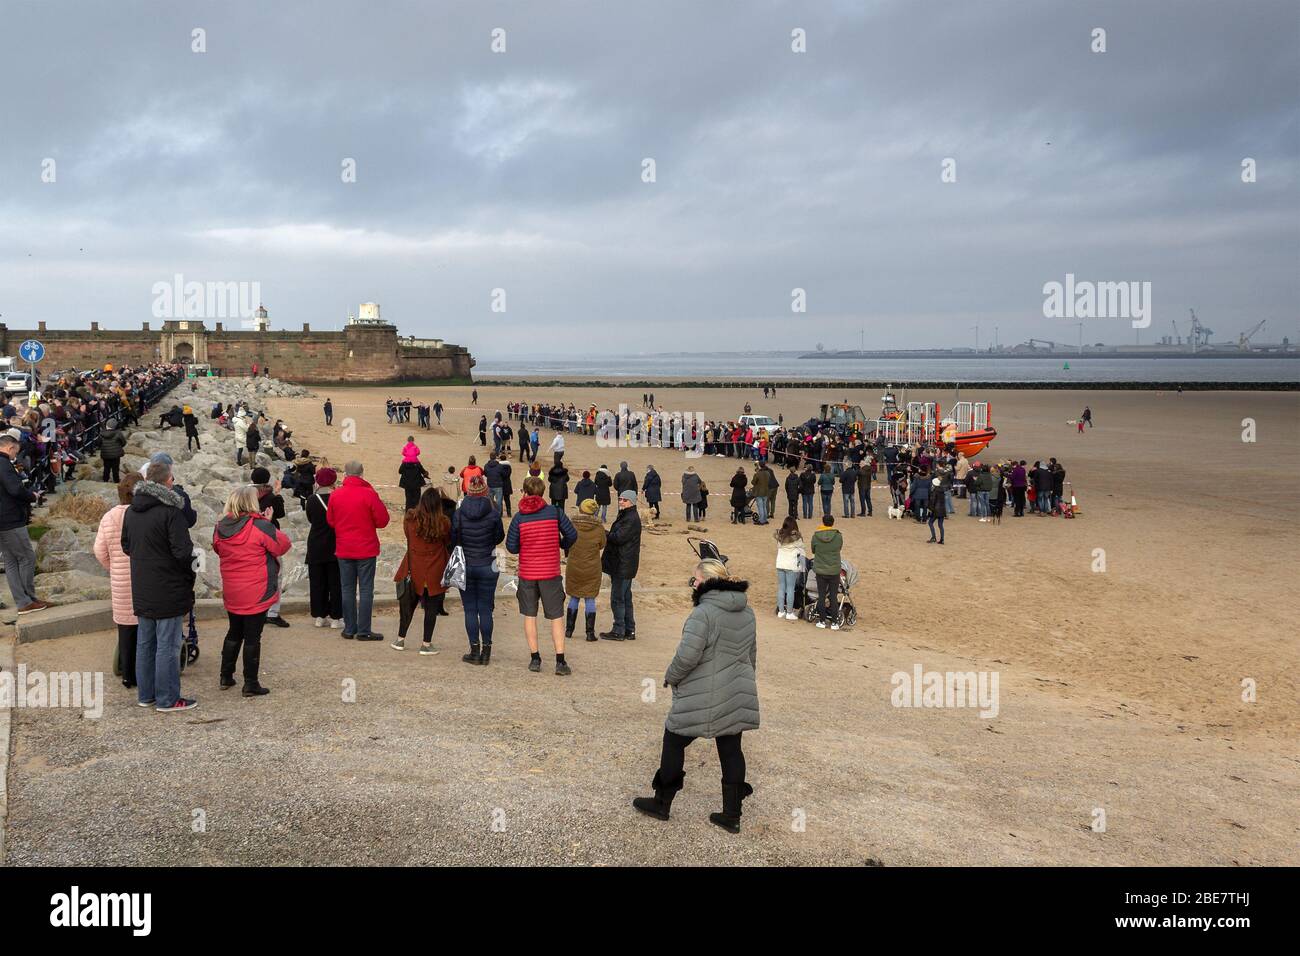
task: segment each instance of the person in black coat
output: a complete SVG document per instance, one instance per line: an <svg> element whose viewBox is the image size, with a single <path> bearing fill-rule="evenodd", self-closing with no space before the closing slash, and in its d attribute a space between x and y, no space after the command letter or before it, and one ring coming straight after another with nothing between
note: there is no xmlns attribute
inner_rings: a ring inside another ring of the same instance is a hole
<svg viewBox="0 0 1300 956"><path fill-rule="evenodd" d="M790 517L797 517L801 482L799 472L792 466L784 481L784 489L787 496Z"/></svg>
<svg viewBox="0 0 1300 956"><path fill-rule="evenodd" d="M1064 494L1065 470L1063 466L1053 458L1050 462L1049 469L1052 476L1052 498L1051 503L1053 512L1062 503Z"/></svg>
<svg viewBox="0 0 1300 956"><path fill-rule="evenodd" d="M807 519L813 518L813 502L817 481L817 476L810 462L799 474L799 492L802 502L802 518Z"/></svg>
<svg viewBox="0 0 1300 956"><path fill-rule="evenodd" d="M643 481L642 486L647 504L654 509L654 517L657 521L660 517L660 505L662 498L662 486L661 477L652 465L648 465Z"/></svg>
<svg viewBox="0 0 1300 956"><path fill-rule="evenodd" d="M744 523L744 515L748 500L748 490L749 481L744 472L743 468L737 470L730 482L731 491L730 502L732 509L732 523Z"/></svg>
<svg viewBox="0 0 1300 956"><path fill-rule="evenodd" d="M250 455L250 462L256 464L256 457L261 445L260 432L256 418L249 423L246 433L245 446Z"/></svg>
<svg viewBox="0 0 1300 956"><path fill-rule="evenodd" d="M1036 462L1031 477L1035 490L1034 510L1040 514L1051 514L1053 477L1049 468L1041 462Z"/></svg>
<svg viewBox="0 0 1300 956"><path fill-rule="evenodd" d="M186 500L174 490L170 464L153 461L146 470L146 479L135 486L132 503L124 515L120 546L130 559L133 609L139 621L137 643L137 686L140 705L153 705L161 712L190 709L196 702L180 696L180 658L184 622L194 603L193 549L183 508Z"/></svg>
<svg viewBox="0 0 1300 956"><path fill-rule="evenodd" d="M600 509L601 522L607 521L607 510L612 501L611 490L613 481L606 467L602 463L594 478L596 486L595 499Z"/></svg>
<svg viewBox="0 0 1300 956"><path fill-rule="evenodd" d="M328 426L332 425L333 407L331 399L327 398L323 406L323 410L325 419L325 424Z"/></svg>
<svg viewBox="0 0 1300 956"><path fill-rule="evenodd" d="M310 527L306 547L306 563L308 568L311 614L317 627L329 626L339 630L342 626L342 592L339 567L335 552L336 544L334 531L327 521L328 500L338 476L333 468L323 467L315 471L314 480L317 491L306 499L305 508Z"/></svg>
<svg viewBox="0 0 1300 956"><path fill-rule="evenodd" d="M840 477L843 501L843 517L856 517L856 500L855 495L860 473L857 464L850 459L848 464L842 471Z"/></svg>
<svg viewBox="0 0 1300 956"><path fill-rule="evenodd" d="M463 548L466 565L466 587L460 590L470 651L461 660L473 665L489 665L493 632L495 591L499 576L494 557L495 548L506 538L500 512L486 495L471 491L453 514L450 546Z"/></svg>
<svg viewBox="0 0 1300 956"><path fill-rule="evenodd" d="M40 501L40 494L25 486L12 461L19 450L19 442L8 435L0 435L0 552L3 556L7 580L18 610L23 613L43 609L50 606L36 597L35 580L36 557L28 529L31 505Z"/></svg>
<svg viewBox="0 0 1300 956"><path fill-rule="evenodd" d="M411 510L417 506L421 495L421 490L428 480L428 472L417 459L412 461L403 461L399 468L399 486L403 488L405 495L406 509Z"/></svg>
<svg viewBox="0 0 1300 956"><path fill-rule="evenodd" d="M575 506L579 508L584 500L596 498L596 482L592 479L589 471L583 470L581 478L575 486L574 490L575 498Z"/></svg>
<svg viewBox="0 0 1300 956"><path fill-rule="evenodd" d="M638 484L634 473L630 470L626 461L620 462L620 469L613 478L613 488L616 494L620 495L625 491L638 492Z"/></svg>
<svg viewBox="0 0 1300 956"><path fill-rule="evenodd" d="M502 508L504 515L512 516L512 497L513 493L512 476L512 469L510 464L508 452L503 451L499 460L499 469L501 484Z"/></svg>
<svg viewBox="0 0 1300 956"><path fill-rule="evenodd" d="M635 624L631 586L639 568L642 527L636 504L637 494L634 490L620 492L617 516L608 530L605 549L601 558L602 570L611 577L611 606L614 622L610 631L600 634L601 638L609 640L635 640Z"/></svg>
<svg viewBox="0 0 1300 956"><path fill-rule="evenodd" d="M201 445L199 439L198 424L199 422L197 417L187 405L187 410L184 412L183 419L187 441L187 450L193 448L201 450Z"/></svg>
<svg viewBox="0 0 1300 956"><path fill-rule="evenodd" d="M568 488L569 472L560 462L557 455L557 461L548 472L549 495L553 506L560 512L564 511L568 495Z"/></svg>

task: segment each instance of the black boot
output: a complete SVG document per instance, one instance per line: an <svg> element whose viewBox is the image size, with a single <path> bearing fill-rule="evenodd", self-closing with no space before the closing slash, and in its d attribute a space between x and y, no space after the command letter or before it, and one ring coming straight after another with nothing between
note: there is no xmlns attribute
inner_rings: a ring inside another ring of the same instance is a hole
<svg viewBox="0 0 1300 956"><path fill-rule="evenodd" d="M711 822L733 833L739 833L743 799L753 794L753 787L746 783L734 784L728 784L724 782L722 786L723 796L723 811L719 813L711 813L709 817Z"/></svg>
<svg viewBox="0 0 1300 956"><path fill-rule="evenodd" d="M261 696L269 693L269 690L259 684L260 650L260 641L253 644L246 642L243 650L244 660L244 685L241 692L242 696L246 697Z"/></svg>
<svg viewBox="0 0 1300 956"><path fill-rule="evenodd" d="M479 661L479 664L485 666L489 665L491 656L492 646L489 642L482 645L482 649Z"/></svg>
<svg viewBox="0 0 1300 956"><path fill-rule="evenodd" d="M234 673L236 661L240 650L240 643L227 636L223 644L219 686L222 690L235 686Z"/></svg>
<svg viewBox="0 0 1300 956"><path fill-rule="evenodd" d="M634 808L643 813L661 820L668 820L670 816L670 808L676 793L682 789L684 782L684 773L679 774L676 781L666 787L662 781L661 771L657 771L652 782L655 793L653 797L642 797L634 798L632 804Z"/></svg>
<svg viewBox="0 0 1300 956"><path fill-rule="evenodd" d="M577 608L570 608L566 610L565 639L572 638L575 629L578 611Z"/></svg>
<svg viewBox="0 0 1300 956"><path fill-rule="evenodd" d="M596 612L592 611L585 615L586 636L586 641L591 642L597 641L595 626L596 626Z"/></svg>
<svg viewBox="0 0 1300 956"><path fill-rule="evenodd" d="M481 655L480 644L474 643L470 645L470 652L462 656L462 661L471 664L477 665L481 663Z"/></svg>

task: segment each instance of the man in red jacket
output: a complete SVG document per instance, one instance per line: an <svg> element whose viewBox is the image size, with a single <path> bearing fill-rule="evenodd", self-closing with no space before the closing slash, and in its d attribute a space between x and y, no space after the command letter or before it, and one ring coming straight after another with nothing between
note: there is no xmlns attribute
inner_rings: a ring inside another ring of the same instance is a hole
<svg viewBox="0 0 1300 956"><path fill-rule="evenodd" d="M357 461L349 461L345 467L345 478L341 487L329 496L326 515L329 526L334 530L343 598L343 638L364 641L383 641L384 634L371 631L371 617L376 560L381 550L377 530L387 526L390 519L387 509L375 490L363 477L363 465Z"/></svg>
<svg viewBox="0 0 1300 956"><path fill-rule="evenodd" d="M540 672L541 660L538 645L537 620L539 600L551 625L556 658L556 675L566 676L572 673L564 655L564 608L565 598L560 569L560 552L568 550L577 540L577 532L569 518L542 498L545 486L541 478L530 475L522 484L523 497L507 531L506 545L509 552L519 556L517 597L531 657L529 671Z"/></svg>

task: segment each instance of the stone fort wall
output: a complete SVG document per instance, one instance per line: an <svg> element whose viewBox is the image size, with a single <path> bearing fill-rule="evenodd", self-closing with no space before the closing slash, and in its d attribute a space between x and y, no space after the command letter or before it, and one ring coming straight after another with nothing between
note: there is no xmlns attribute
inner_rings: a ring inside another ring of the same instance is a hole
<svg viewBox="0 0 1300 956"><path fill-rule="evenodd" d="M249 375L254 364L279 379L302 384L334 383L381 384L408 381L471 381L474 359L464 347L447 344L437 346L405 344L392 325L349 325L342 331L313 331L305 323L301 331L226 330L221 323L208 330L201 321L166 320L158 330L143 322L141 330L102 329L93 321L89 331L46 329L43 321L36 330L10 329L0 323L0 356L15 356L23 339L36 338L46 346L45 369L96 368L106 363L131 364L177 360L208 364L225 375Z"/></svg>

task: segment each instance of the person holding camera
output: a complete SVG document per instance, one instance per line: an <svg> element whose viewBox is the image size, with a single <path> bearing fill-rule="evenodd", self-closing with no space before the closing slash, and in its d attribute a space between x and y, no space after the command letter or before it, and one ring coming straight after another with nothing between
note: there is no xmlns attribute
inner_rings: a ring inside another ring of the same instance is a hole
<svg viewBox="0 0 1300 956"><path fill-rule="evenodd" d="M51 605L37 599L34 579L36 563L35 553L27 527L29 522L31 505L41 501L42 494L31 490L23 482L13 464L19 452L19 442L7 433L0 437L0 552L3 556L6 579L20 615L44 609Z"/></svg>

